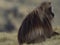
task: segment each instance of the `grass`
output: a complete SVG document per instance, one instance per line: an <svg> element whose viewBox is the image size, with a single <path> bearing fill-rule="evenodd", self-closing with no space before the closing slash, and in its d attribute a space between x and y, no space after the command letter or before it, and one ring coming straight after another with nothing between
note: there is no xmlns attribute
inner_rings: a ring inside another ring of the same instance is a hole
<svg viewBox="0 0 60 45"><path fill-rule="evenodd" d="M17 45L17 41L18 43L17 38L17 33L9 33L1 32L0 35L0 45Z"/></svg>
<svg viewBox="0 0 60 45"><path fill-rule="evenodd" d="M7 32L0 32L0 45L18 45L17 37L17 33L19 32L6 33ZM36 44L30 44L33 45L60 45L60 35L58 36L54 36L49 39L48 39L44 42ZM60 29L59 30L56 26L56 28L54 28L54 30L57 29L56 31L58 32ZM28 44L23 44L26 45Z"/></svg>
<svg viewBox="0 0 60 45"><path fill-rule="evenodd" d="M18 45L17 34L18 32L7 33L5 32L0 32L0 45ZM19 11L25 15L29 13L29 12L33 10L34 6L38 5L39 2L40 4L40 0L36 1L38 0L31 0L31 3L30 1L26 1L28 2L24 4L19 4L20 6L19 7ZM37 44L33 44L36 45L60 45L60 34L59 36L55 36L49 39L48 39L44 42ZM11 7L14 7L13 3L9 3L2 1L0 1L0 7L4 9L7 9ZM12 22L17 28L18 30L18 27L21 25L18 25L22 22L20 20L19 24L17 19L17 22L15 18L13 20L13 17L9 18L13 21ZM5 22L3 17L0 13L0 24L4 24ZM60 33L60 27L55 27L54 29L55 31ZM58 6L57 4L56 7ZM58 7L57 9L59 9ZM59 12L58 10L57 12ZM57 20L56 22L58 22ZM33 45L32 43L31 45ZM59 17L59 16L58 15L58 17ZM58 18L57 19L58 21ZM2 19L2 20L1 21L1 19ZM25 43L25 45L26 45L26 44Z"/></svg>

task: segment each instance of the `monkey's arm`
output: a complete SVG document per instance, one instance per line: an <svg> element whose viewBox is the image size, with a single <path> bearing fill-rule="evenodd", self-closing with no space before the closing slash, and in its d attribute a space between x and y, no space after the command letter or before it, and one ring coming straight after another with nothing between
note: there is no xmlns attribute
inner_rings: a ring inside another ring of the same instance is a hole
<svg viewBox="0 0 60 45"><path fill-rule="evenodd" d="M57 32L53 32L52 36L59 35L60 35L60 33Z"/></svg>

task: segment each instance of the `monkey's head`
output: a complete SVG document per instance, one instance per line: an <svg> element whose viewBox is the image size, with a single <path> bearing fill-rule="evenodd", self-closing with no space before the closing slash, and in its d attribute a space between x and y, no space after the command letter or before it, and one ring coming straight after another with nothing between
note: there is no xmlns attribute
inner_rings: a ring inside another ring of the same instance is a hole
<svg viewBox="0 0 60 45"><path fill-rule="evenodd" d="M45 16L47 16L48 19L51 20L54 18L54 12L53 14L52 9L51 2L45 2L41 3L41 6L40 7L43 12L44 12Z"/></svg>

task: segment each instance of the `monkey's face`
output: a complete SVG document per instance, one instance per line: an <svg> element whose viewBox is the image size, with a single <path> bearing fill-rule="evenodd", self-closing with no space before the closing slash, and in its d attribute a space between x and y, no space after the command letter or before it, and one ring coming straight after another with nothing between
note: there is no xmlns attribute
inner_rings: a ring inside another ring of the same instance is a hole
<svg viewBox="0 0 60 45"><path fill-rule="evenodd" d="M48 19L51 20L54 18L54 13L52 11L52 7L50 7L46 9L45 12Z"/></svg>
<svg viewBox="0 0 60 45"><path fill-rule="evenodd" d="M41 5L43 11L49 19L50 20L52 20L54 17L54 12L53 14L52 9L51 2L43 2Z"/></svg>

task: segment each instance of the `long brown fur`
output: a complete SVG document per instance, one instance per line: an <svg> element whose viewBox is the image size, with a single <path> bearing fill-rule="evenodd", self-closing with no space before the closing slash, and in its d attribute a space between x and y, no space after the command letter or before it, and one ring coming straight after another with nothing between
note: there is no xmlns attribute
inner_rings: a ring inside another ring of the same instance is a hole
<svg viewBox="0 0 60 45"><path fill-rule="evenodd" d="M24 20L25 21L23 21L18 33L18 41L20 45L24 43L28 43L28 44L32 43L36 43L44 41L48 38L49 38L53 35L54 35L55 32L53 31L52 27L51 22L54 17L54 12L53 14L51 7L52 9L51 4L51 2L42 2L44 3L40 3L42 4L30 13L28 15Z"/></svg>

